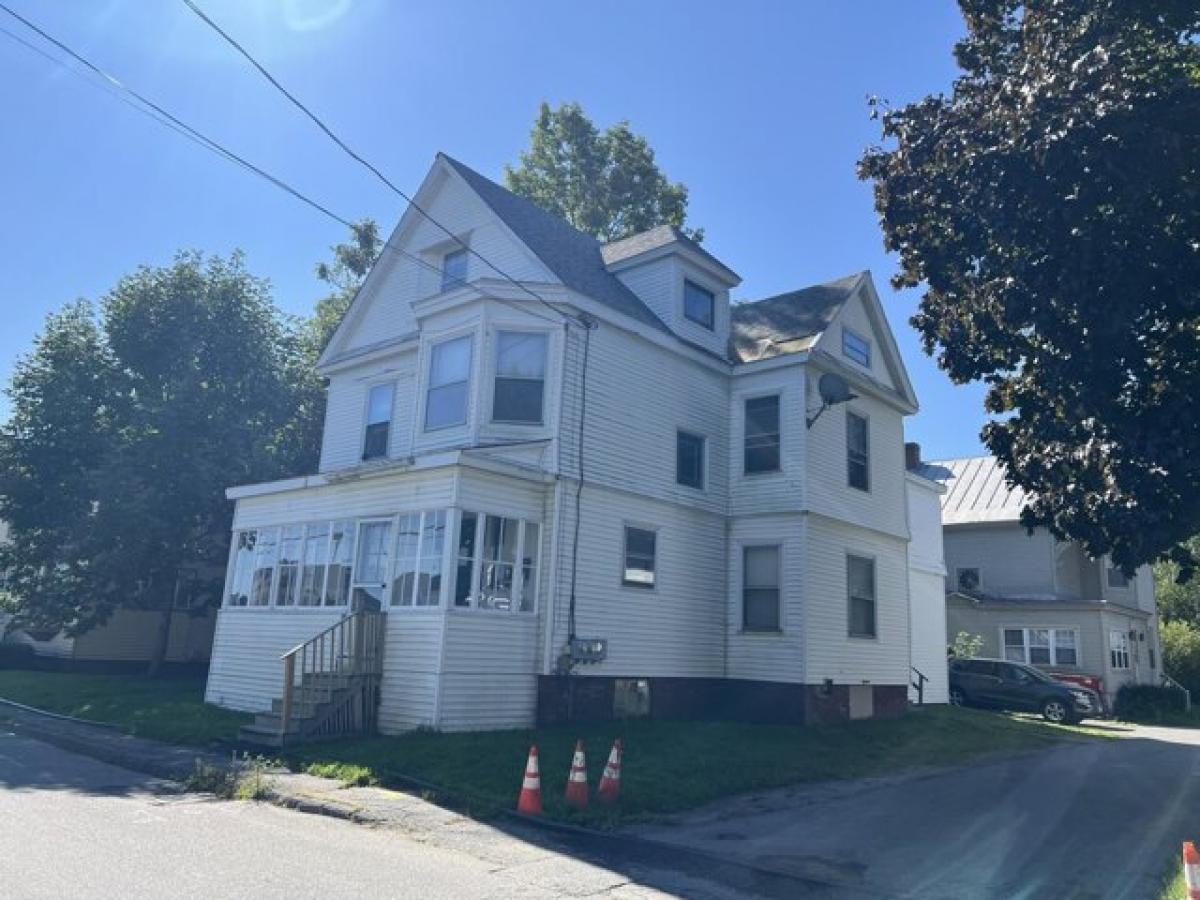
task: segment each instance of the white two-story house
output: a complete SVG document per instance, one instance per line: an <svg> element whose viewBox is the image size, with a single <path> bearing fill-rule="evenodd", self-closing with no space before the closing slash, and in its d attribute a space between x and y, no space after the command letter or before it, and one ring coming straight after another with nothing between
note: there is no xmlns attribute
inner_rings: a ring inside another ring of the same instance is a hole
<svg viewBox="0 0 1200 900"><path fill-rule="evenodd" d="M422 726L451 730L517 727L574 717L737 715L798 721L899 714L910 683L909 491L935 504L939 486L906 472L902 422L918 405L868 273L752 303L729 303L738 275L671 226L604 245L451 159L440 154L319 362L329 388L320 470L310 476L229 489L236 506L226 591L216 630L207 700L236 709L280 713L281 655L307 641L292 683L348 654L335 625L359 609L381 620L377 725L386 734ZM822 411L816 383L824 372L844 377L854 397ZM936 580L933 603L941 604L940 559L923 563ZM320 715L312 703L291 716Z"/></svg>
<svg viewBox="0 0 1200 900"><path fill-rule="evenodd" d="M947 601L948 631L951 639L961 631L983 637L983 656L1028 663L1060 674L1095 677L1109 704L1121 686L1130 683L1160 683L1162 675L1153 575L1149 566L1142 566L1130 579L1106 559L1090 559L1077 543L1058 541L1043 527L1029 533L1019 522L1026 495L1006 483L1002 468L993 457L974 457L926 464L921 472L944 483L947 489L941 500L949 594Z"/></svg>

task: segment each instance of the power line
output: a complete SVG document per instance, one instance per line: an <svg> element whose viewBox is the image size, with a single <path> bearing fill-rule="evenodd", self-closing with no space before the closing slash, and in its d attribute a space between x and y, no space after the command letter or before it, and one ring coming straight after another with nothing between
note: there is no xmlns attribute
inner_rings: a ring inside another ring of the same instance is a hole
<svg viewBox="0 0 1200 900"><path fill-rule="evenodd" d="M353 223L281 179L244 158L190 125L124 83L0 1L0 9L65 53L101 80L106 88L119 90L113 96L162 125L187 138L207 150L265 180L334 221L353 231ZM6 29L0 29L1 33L46 59L82 77L84 74ZM385 242L381 250L391 251L441 276L442 270L421 257ZM523 313L557 326L559 322L531 310L517 306L501 298L493 298ZM461 286L467 284L466 279L456 278L451 281ZM549 306L558 315L564 315L559 309ZM131 96L137 103L130 101Z"/></svg>
<svg viewBox="0 0 1200 900"><path fill-rule="evenodd" d="M389 189L402 198L415 210L469 253L474 256L502 277L568 321L574 318L555 307L538 294L479 253L424 209L408 194L391 181L374 165L354 150L327 125L322 119L285 87L240 43L219 25L193 0L181 0L189 9L237 51L277 90L309 119L347 155L364 167Z"/></svg>

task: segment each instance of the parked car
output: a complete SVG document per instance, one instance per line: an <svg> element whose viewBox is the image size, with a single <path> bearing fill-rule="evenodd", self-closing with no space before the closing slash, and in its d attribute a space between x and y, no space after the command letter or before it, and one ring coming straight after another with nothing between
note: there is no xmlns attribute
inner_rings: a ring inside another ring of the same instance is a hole
<svg viewBox="0 0 1200 900"><path fill-rule="evenodd" d="M1100 716L1102 707L1098 694L1080 686L1061 682L1032 666L1003 660L985 659L951 660L949 667L949 701L955 705L977 705L1017 711L1039 712L1048 722L1077 724L1082 718Z"/></svg>

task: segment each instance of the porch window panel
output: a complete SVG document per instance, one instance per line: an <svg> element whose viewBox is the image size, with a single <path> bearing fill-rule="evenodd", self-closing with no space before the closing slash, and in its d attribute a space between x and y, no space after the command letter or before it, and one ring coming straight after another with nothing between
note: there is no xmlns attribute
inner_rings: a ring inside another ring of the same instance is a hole
<svg viewBox="0 0 1200 900"><path fill-rule="evenodd" d="M250 606L266 606L270 605L274 580L279 538L278 528L266 528L258 531L250 596Z"/></svg>
<svg viewBox="0 0 1200 900"><path fill-rule="evenodd" d="M454 604L458 607L470 607L472 599L478 524L478 515L473 512L462 512L461 517L456 562L455 595Z"/></svg>
<svg viewBox="0 0 1200 900"><path fill-rule="evenodd" d="M295 604L303 551L304 535L304 526L300 525L284 526L281 533L277 568L275 603L279 606L290 606Z"/></svg>
<svg viewBox="0 0 1200 900"><path fill-rule="evenodd" d="M513 592L519 530L519 520L489 515L485 517L483 533L478 607L508 611L513 608Z"/></svg>
<svg viewBox="0 0 1200 900"><path fill-rule="evenodd" d="M254 573L255 551L257 532L253 530L237 532L234 536L234 546L231 578L226 602L226 606L245 606L249 604Z"/></svg>
<svg viewBox="0 0 1200 900"><path fill-rule="evenodd" d="M328 564L329 550L330 526L328 522L309 524L306 534L299 590L298 605L303 606L320 606L322 602Z"/></svg>
<svg viewBox="0 0 1200 900"><path fill-rule="evenodd" d="M354 520L339 520L334 522L331 529L330 546L330 557L325 598L325 606L345 606L349 600L356 536L356 526Z"/></svg>
<svg viewBox="0 0 1200 900"><path fill-rule="evenodd" d="M439 606L442 592L442 565L445 546L446 510L424 512L423 517L420 542L420 550L416 566L415 605L419 607Z"/></svg>
<svg viewBox="0 0 1200 900"><path fill-rule="evenodd" d="M1007 661L1024 663L1027 661L1025 635L1025 629L1004 629L1004 657Z"/></svg>
<svg viewBox="0 0 1200 900"><path fill-rule="evenodd" d="M425 425L426 431L459 425L466 421L471 358L471 336L464 336L435 345L431 350L428 389L426 400Z"/></svg>
<svg viewBox="0 0 1200 900"><path fill-rule="evenodd" d="M536 602L538 566L540 543L540 526L536 523L526 522L524 528L524 538L522 552L522 570L521 593L519 605L519 612L532 612L536 607Z"/></svg>
<svg viewBox="0 0 1200 900"><path fill-rule="evenodd" d="M421 516L418 512L400 516L397 536L396 565L390 601L392 606L411 606L413 603L420 538Z"/></svg>

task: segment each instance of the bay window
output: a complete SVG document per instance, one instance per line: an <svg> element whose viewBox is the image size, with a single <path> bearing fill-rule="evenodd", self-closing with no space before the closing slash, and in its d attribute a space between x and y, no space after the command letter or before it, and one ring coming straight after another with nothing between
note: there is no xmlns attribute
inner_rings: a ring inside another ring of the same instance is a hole
<svg viewBox="0 0 1200 900"><path fill-rule="evenodd" d="M437 344L431 347L425 415L425 427L427 431L459 425L466 423L471 361L471 337L467 335Z"/></svg>
<svg viewBox="0 0 1200 900"><path fill-rule="evenodd" d="M541 424L543 420L543 405L548 346L548 336L544 333L530 333L500 330L497 335L492 417L496 423Z"/></svg>

